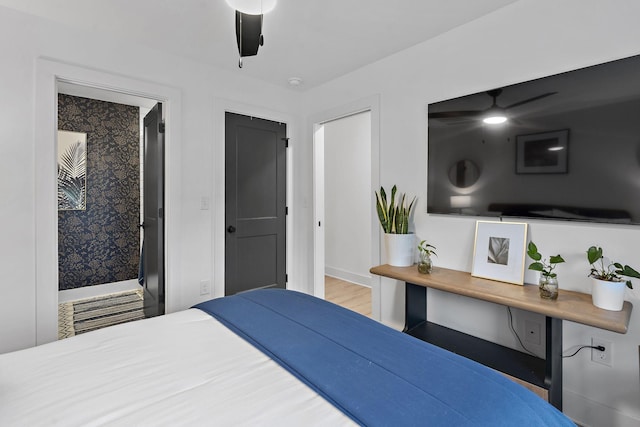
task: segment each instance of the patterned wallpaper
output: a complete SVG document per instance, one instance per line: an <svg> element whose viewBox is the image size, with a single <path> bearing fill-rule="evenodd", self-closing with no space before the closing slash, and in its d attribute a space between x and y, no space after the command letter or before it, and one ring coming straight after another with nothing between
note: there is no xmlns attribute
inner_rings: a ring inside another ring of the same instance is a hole
<svg viewBox="0 0 640 427"><path fill-rule="evenodd" d="M135 107L60 94L58 98L58 129L87 133L87 181L86 210L58 211L59 265L59 289L64 290L137 278L139 258L140 170L139 159L139 108Z"/></svg>

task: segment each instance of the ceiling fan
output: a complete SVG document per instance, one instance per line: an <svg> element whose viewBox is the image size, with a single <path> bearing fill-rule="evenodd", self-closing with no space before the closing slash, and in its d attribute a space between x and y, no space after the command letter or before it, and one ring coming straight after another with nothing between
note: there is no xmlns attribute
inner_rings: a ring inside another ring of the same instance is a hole
<svg viewBox="0 0 640 427"><path fill-rule="evenodd" d="M497 99L503 91L500 87L486 92L493 100L492 104L489 108L482 110L469 110L449 111L429 113L429 119L482 119L485 123L494 124L502 123L507 120L508 116L507 110L556 94L558 92L549 92L502 107L497 104Z"/></svg>

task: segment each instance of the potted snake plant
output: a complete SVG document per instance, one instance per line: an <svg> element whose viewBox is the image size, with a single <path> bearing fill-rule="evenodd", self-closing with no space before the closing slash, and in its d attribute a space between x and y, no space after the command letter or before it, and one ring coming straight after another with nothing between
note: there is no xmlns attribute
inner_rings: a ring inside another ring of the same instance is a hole
<svg viewBox="0 0 640 427"><path fill-rule="evenodd" d="M386 192L382 186L379 192L375 192L376 200L376 209L381 226L385 234L385 244L387 256L387 264L394 266L409 266L413 264L414 258L415 238L414 234L409 232L409 219L415 200L415 196L409 203L405 194L398 195L396 184L391 188L391 196L389 201Z"/></svg>
<svg viewBox="0 0 640 427"><path fill-rule="evenodd" d="M630 266L615 262L606 263L603 255L603 251L601 247L591 246L587 251L587 258L591 268L589 275L592 279L592 300L594 305L600 308L613 311L620 311L623 307L625 286L633 290L632 280L622 278L624 276L630 278L640 278L640 273Z"/></svg>

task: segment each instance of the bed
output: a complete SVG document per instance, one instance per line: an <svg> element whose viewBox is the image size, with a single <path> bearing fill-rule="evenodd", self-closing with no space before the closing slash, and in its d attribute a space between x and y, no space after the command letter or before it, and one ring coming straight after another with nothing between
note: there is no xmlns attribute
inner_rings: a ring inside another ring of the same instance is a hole
<svg viewBox="0 0 640 427"><path fill-rule="evenodd" d="M353 425L390 426L419 425L442 426L574 426L568 418L537 396L486 367L392 329L370 319L320 299L299 292L273 289L259 290L211 300L184 311L107 328L33 348L0 355L0 426L182 425L343 426Z"/></svg>

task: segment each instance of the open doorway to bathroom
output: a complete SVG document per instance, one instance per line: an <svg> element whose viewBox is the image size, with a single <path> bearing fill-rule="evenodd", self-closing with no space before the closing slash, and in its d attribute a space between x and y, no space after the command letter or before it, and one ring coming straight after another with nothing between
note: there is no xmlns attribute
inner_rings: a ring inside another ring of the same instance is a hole
<svg viewBox="0 0 640 427"><path fill-rule="evenodd" d="M58 227L59 339L115 324L145 318L143 307L143 271L140 257L144 238L140 228L144 221L144 181L145 167L144 144L144 118L158 101L79 85L58 82L58 173L59 181L57 223ZM76 185L74 191L61 191L60 178L69 175L80 176L82 185ZM66 136L83 142L69 147L61 146L61 139ZM83 200L75 205L64 199L69 193Z"/></svg>

